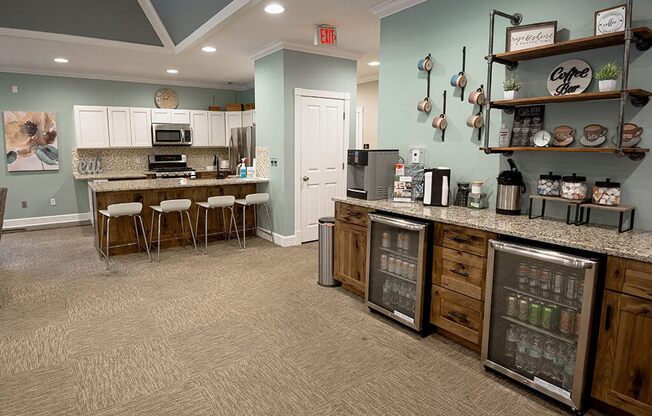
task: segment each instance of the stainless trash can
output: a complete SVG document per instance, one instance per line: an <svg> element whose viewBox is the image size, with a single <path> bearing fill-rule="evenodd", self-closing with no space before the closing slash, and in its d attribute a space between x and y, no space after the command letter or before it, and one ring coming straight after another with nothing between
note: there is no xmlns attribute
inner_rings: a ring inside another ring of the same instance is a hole
<svg viewBox="0 0 652 416"><path fill-rule="evenodd" d="M333 257L334 233L335 220L334 217L323 217L318 220L319 224L318 229L318 239L319 237L318 250L319 254L318 257L319 261L318 266L318 284L322 286L329 287L337 286L341 284L334 279L334 261Z"/></svg>

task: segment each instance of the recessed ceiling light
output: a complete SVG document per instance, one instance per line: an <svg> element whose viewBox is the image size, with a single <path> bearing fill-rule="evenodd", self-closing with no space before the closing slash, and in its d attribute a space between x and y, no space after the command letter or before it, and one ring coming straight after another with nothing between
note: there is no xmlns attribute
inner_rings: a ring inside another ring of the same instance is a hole
<svg viewBox="0 0 652 416"><path fill-rule="evenodd" d="M170 74L177 74L179 71L176 69L167 69L167 71L166 72Z"/></svg>
<svg viewBox="0 0 652 416"><path fill-rule="evenodd" d="M281 5L277 3L271 3L266 6L264 10L268 13L271 14L279 14L284 12L285 8Z"/></svg>
<svg viewBox="0 0 652 416"><path fill-rule="evenodd" d="M380 64L380 62L378 61L372 61L367 64L370 66L379 66Z"/></svg>
<svg viewBox="0 0 652 416"><path fill-rule="evenodd" d="M204 46L203 48L202 46L202 51L209 53L217 52L215 51L218 50L214 47L210 46Z"/></svg>
<svg viewBox="0 0 652 416"><path fill-rule="evenodd" d="M60 57L56 58L53 60L58 63L68 63L69 61L68 59Z"/></svg>

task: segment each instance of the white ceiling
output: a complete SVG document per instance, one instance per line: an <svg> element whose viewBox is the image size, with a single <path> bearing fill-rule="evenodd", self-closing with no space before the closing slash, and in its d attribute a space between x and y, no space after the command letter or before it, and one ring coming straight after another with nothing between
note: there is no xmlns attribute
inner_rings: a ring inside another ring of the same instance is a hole
<svg viewBox="0 0 652 416"><path fill-rule="evenodd" d="M287 48L358 58L358 79L365 80L377 78L378 68L367 66L368 61L377 60L379 52L380 19L368 10L386 2L382 0L278 0L286 9L285 14L269 15L263 11L269 0L236 0L231 9L221 12L177 45L171 43L165 30L149 0L138 0L165 46L155 46L66 35L0 28L0 71L51 74L106 79L113 79L214 87L229 87L240 89L251 87L254 77L254 62L252 57L280 41ZM338 27L338 47L332 50L313 46L313 32L315 24L330 24ZM201 51L201 46L210 45L219 49L216 53L209 54ZM52 59L60 56L68 58L69 64L56 64ZM169 68L179 69L179 74L170 75L165 72Z"/></svg>

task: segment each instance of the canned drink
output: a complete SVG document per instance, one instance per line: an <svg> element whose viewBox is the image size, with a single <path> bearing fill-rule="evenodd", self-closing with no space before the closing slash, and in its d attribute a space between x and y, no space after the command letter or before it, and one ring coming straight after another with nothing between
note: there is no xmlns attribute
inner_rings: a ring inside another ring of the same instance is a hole
<svg viewBox="0 0 652 416"><path fill-rule="evenodd" d="M531 302L529 306L529 310L528 321L531 325L538 326L540 325L541 313L541 305L535 302Z"/></svg>
<svg viewBox="0 0 652 416"><path fill-rule="evenodd" d="M397 249L402 249L403 247L403 233L401 232L400 231L397 235Z"/></svg>
<svg viewBox="0 0 652 416"><path fill-rule="evenodd" d="M410 271L409 269L410 263L406 261L403 261L402 268L402 276L406 278L409 278L410 276Z"/></svg>
<svg viewBox="0 0 652 416"><path fill-rule="evenodd" d="M563 290L563 283L564 279L563 274L562 272L556 272L553 276L552 288L553 294L553 299L556 301L560 301L562 296Z"/></svg>
<svg viewBox="0 0 652 416"><path fill-rule="evenodd" d="M547 305L542 307L541 314L541 327L547 330L552 330L553 328L553 322L554 318L553 316L554 312L553 308Z"/></svg>
<svg viewBox="0 0 652 416"><path fill-rule="evenodd" d="M517 296L513 295L508 295L507 300L507 315L511 317L517 317L518 313L518 300Z"/></svg>
<svg viewBox="0 0 652 416"><path fill-rule="evenodd" d="M409 250L410 246L410 237L408 233L403 233L402 248L404 250Z"/></svg>
<svg viewBox="0 0 652 416"><path fill-rule="evenodd" d="M527 299L521 298L520 298L518 302L519 307L518 308L518 319L522 321L526 322L528 321L529 313L529 303Z"/></svg>
<svg viewBox="0 0 652 416"><path fill-rule="evenodd" d="M517 270L518 286L519 290L523 290L523 291L527 290L528 286L528 274L529 270L527 266L526 265L521 263L518 267Z"/></svg>
<svg viewBox="0 0 652 416"><path fill-rule="evenodd" d="M395 274L400 275L402 275L403 265L404 262L402 260L398 259L396 259L395 264Z"/></svg>
<svg viewBox="0 0 652 416"><path fill-rule="evenodd" d="M579 337L581 328L581 313L579 312L577 312L575 317L575 321L574 332L577 337Z"/></svg>
<svg viewBox="0 0 652 416"><path fill-rule="evenodd" d="M550 270L544 269L541 273L539 281L540 291L540 295L544 298L549 299L552 295L552 274Z"/></svg>
<svg viewBox="0 0 652 416"><path fill-rule="evenodd" d="M387 270L388 266L388 260L387 255L383 254L380 258L380 268L383 270Z"/></svg>
<svg viewBox="0 0 652 416"><path fill-rule="evenodd" d="M573 334L575 327L575 311L566 308L561 310L560 314L559 327L559 332L566 334Z"/></svg>
<svg viewBox="0 0 652 416"><path fill-rule="evenodd" d="M567 278L566 285L565 296L567 300L572 302L576 299L577 289L578 280L576 277L572 276L568 276Z"/></svg>
<svg viewBox="0 0 652 416"><path fill-rule="evenodd" d="M560 310L559 312L559 307L555 305L549 305L549 306L552 310L552 317L551 326L550 330L555 331L559 330L558 329L559 318Z"/></svg>
<svg viewBox="0 0 652 416"><path fill-rule="evenodd" d="M391 244L391 240L390 233L386 231L382 233L382 247L386 248L390 248Z"/></svg>
<svg viewBox="0 0 652 416"><path fill-rule="evenodd" d="M577 303L581 306L583 296L584 288L584 280L582 279L578 279L577 282L576 294L575 298Z"/></svg>
<svg viewBox="0 0 652 416"><path fill-rule="evenodd" d="M411 280L416 280L416 264L412 263L410 263L408 267L409 269L409 276Z"/></svg>
<svg viewBox="0 0 652 416"><path fill-rule="evenodd" d="M392 256L391 255L388 259L388 270L390 273L394 273L396 269L396 258Z"/></svg>
<svg viewBox="0 0 652 416"><path fill-rule="evenodd" d="M537 266L531 266L529 271L528 282L528 288L529 292L535 295L538 295L539 291L539 270L535 267Z"/></svg>

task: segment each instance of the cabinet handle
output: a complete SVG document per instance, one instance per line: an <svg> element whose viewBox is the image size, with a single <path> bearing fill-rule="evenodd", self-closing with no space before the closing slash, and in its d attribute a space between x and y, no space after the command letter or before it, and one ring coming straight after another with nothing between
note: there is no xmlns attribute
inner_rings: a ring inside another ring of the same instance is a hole
<svg viewBox="0 0 652 416"><path fill-rule="evenodd" d="M467 315L457 312L453 311L449 311L448 314L450 316L454 318L456 318L463 322L468 322L468 320Z"/></svg>
<svg viewBox="0 0 652 416"><path fill-rule="evenodd" d="M463 244L471 244L472 242L472 240L467 238L458 237L452 236L454 237L450 237L450 239L458 243Z"/></svg>
<svg viewBox="0 0 652 416"><path fill-rule="evenodd" d="M449 270L449 271L460 276L465 277L469 277L469 274L467 272L463 272L458 270L452 269Z"/></svg>
<svg viewBox="0 0 652 416"><path fill-rule="evenodd" d="M607 305L606 308L605 322L604 329L605 331L609 331L611 325L611 321L612 309L611 305Z"/></svg>

